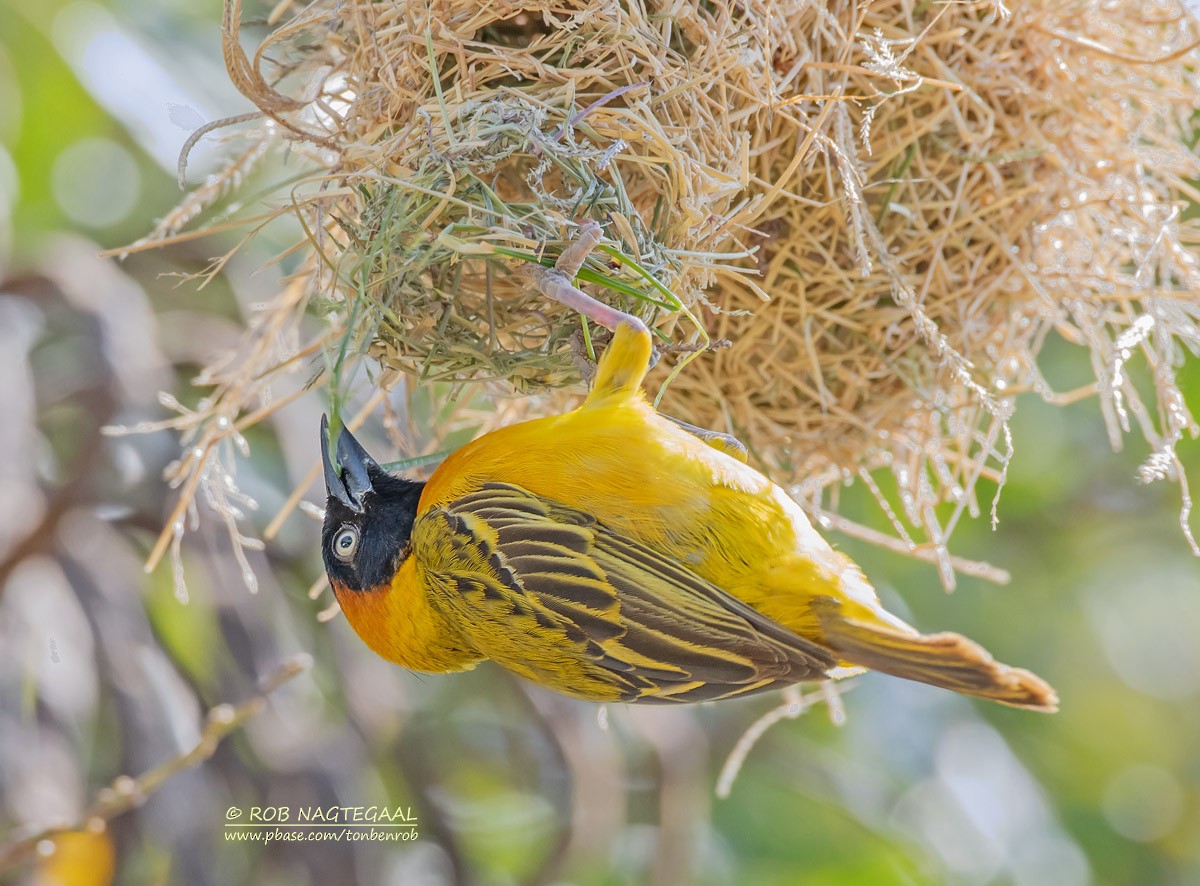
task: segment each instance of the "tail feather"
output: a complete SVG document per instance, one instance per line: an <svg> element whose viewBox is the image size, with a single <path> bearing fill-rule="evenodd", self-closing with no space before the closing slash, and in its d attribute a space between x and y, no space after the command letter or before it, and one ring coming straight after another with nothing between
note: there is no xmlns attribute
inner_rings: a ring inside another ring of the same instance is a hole
<svg viewBox="0 0 1200 886"><path fill-rule="evenodd" d="M828 600L814 607L827 645L847 661L874 670L961 693L990 699L1010 706L1046 712L1057 711L1058 697L1051 686L1031 672L999 663L983 647L956 633L908 634L891 627L871 625L843 616L836 601Z"/></svg>

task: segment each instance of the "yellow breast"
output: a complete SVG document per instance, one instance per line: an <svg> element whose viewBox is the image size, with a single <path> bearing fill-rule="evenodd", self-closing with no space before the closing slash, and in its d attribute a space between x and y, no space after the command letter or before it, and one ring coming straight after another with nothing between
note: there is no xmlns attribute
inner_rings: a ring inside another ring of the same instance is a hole
<svg viewBox="0 0 1200 886"><path fill-rule="evenodd" d="M361 591L354 591L334 583L333 589L341 610L364 643L382 657L411 670L440 673L470 669L483 658L466 643L458 629L431 606L428 590L419 581L415 561L410 558L403 562L390 584Z"/></svg>

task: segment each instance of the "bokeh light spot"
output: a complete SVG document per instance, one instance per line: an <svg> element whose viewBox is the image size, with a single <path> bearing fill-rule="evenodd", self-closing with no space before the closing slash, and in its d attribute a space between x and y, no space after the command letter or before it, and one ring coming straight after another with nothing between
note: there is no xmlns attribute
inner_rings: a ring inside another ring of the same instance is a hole
<svg viewBox="0 0 1200 886"><path fill-rule="evenodd" d="M1104 651L1114 671L1127 685L1146 696L1166 700L1188 699L1200 694L1200 648L1196 644L1192 626L1200 622L1200 596L1195 593L1195 563L1162 558L1152 577L1130 570L1128 554L1117 551L1097 561L1082 601L1086 611L1101 640ZM1154 593L1146 593L1149 581L1153 581Z"/></svg>
<svg viewBox="0 0 1200 886"><path fill-rule="evenodd" d="M1130 766L1120 771L1108 782L1103 797L1103 810L1112 828L1121 835L1138 842L1151 842L1167 836L1175 829L1183 810L1184 800L1182 791L1176 779L1165 770L1157 766L1142 763Z"/></svg>
<svg viewBox="0 0 1200 886"><path fill-rule="evenodd" d="M141 176L136 162L127 149L110 139L94 137L81 139L64 149L55 161L52 174L53 192L58 205L71 220L87 227L102 228L116 223L128 216L137 202L141 187Z"/></svg>

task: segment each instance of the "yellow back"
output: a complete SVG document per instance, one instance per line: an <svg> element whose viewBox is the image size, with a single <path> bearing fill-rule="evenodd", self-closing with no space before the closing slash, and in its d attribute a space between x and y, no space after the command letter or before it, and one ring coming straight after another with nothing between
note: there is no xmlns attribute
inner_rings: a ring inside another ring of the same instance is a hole
<svg viewBox="0 0 1200 886"><path fill-rule="evenodd" d="M456 451L434 474L421 497L419 514L470 492L489 482L513 483L543 497L589 512L610 528L672 556L719 586L732 590L791 552L802 552L823 561L833 551L813 530L799 507L761 473L712 447L654 412L639 389L649 357L649 339L622 325L602 360L593 391L578 409L562 415L533 420L494 431Z"/></svg>

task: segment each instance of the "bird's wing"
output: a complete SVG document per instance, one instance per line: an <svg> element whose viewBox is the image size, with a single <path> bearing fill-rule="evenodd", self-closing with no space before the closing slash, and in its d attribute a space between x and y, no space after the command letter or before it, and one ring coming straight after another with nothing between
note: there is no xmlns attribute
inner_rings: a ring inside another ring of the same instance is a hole
<svg viewBox="0 0 1200 886"><path fill-rule="evenodd" d="M836 660L830 652L791 632L673 560L636 541L607 529L587 513L542 498L516 486L494 483L421 515L413 531L414 554L436 602L461 625L478 651L521 674L565 692L586 698L635 701L703 701L737 695L804 680L823 679Z"/></svg>

